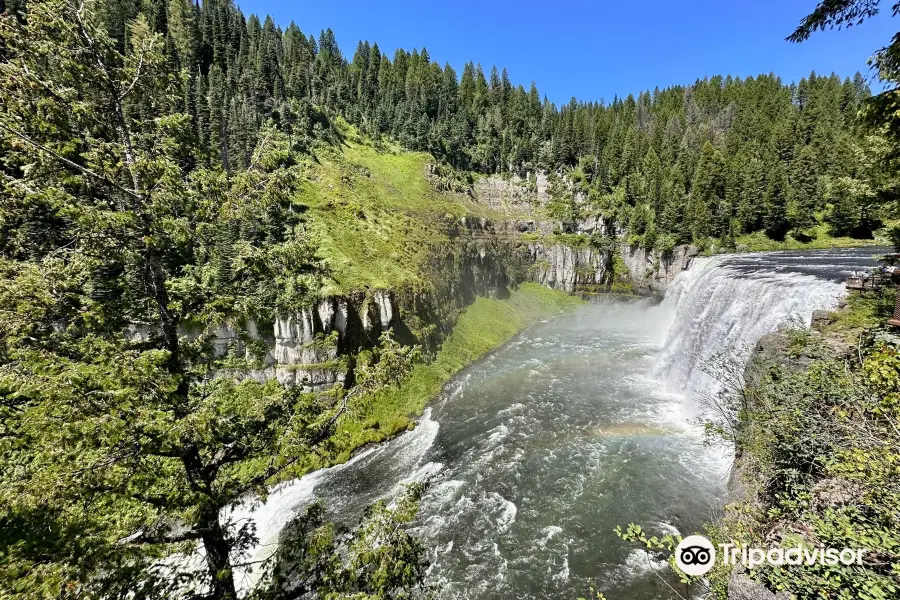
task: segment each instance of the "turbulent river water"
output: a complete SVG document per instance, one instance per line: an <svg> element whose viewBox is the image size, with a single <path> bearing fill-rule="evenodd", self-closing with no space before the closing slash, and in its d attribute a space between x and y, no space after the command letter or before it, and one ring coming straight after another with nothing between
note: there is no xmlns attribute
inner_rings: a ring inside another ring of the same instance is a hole
<svg viewBox="0 0 900 600"><path fill-rule="evenodd" d="M588 305L570 315L540 323L455 378L425 412L415 430L362 453L346 464L314 473L276 489L262 507L237 509L238 516L255 519L260 543L254 559L272 552L282 525L317 496L325 502L335 519L353 522L368 503L395 495L405 482L433 478L414 529L431 554L430 582L440 585L442 598L578 598L592 585L618 600L674 597L652 570L663 568L615 536L613 527L637 521L653 533L693 533L720 512L731 458L726 450L705 447L697 424L698 396L716 388L716 381L704 374L702 365L722 353L745 359L757 337L789 321L808 321L813 310L834 307L844 291L840 281L852 271L872 265L873 248L811 252L780 252L700 258L674 281L661 304L646 300Z"/></svg>

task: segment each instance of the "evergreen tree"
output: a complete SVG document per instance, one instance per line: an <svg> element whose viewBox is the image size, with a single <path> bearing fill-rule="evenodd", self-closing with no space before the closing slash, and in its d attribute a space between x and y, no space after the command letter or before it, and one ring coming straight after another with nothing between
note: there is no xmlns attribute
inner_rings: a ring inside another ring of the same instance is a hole
<svg viewBox="0 0 900 600"><path fill-rule="evenodd" d="M767 190L766 175L766 169L763 161L756 157L752 157L746 163L744 168L738 216L743 232L748 233L762 229L766 212L765 207L765 199Z"/></svg>
<svg viewBox="0 0 900 600"><path fill-rule="evenodd" d="M693 180L691 195L692 199L689 214L692 221L692 229L695 239L701 239L709 235L721 236L726 233L730 224L730 215L728 210L724 210L722 206L725 200L726 176L724 160L721 154L708 140L703 147Z"/></svg>
<svg viewBox="0 0 900 600"><path fill-rule="evenodd" d="M3 434L0 438L1 595L115 597L171 598L193 594L179 586L184 573L167 574L154 567L162 557L191 543L204 545L205 571L194 582L216 600L236 598L233 561L252 540L252 531L223 517L223 509L264 489L272 478L326 440L351 396L403 375L416 351L387 339L370 367L357 372L357 387L315 396L277 383L212 375L234 360L253 358L234 349L224 358L212 350L219 327L252 319L268 320L309 303L316 288L318 264L290 203L299 183L284 136L267 129L249 167L229 174L219 167L192 170L190 158L196 154L188 115L176 112L181 93L164 54L163 34L154 32L143 12L130 22L125 48L109 35L95 3L82 8L66 0L31 3L26 20L0 19L0 38L9 52L0 72L0 145L5 151L4 192L0 205L0 306L16 308L0 319L0 336L4 340L0 386ZM224 70L214 63L215 86Z"/></svg>
<svg viewBox="0 0 900 600"><path fill-rule="evenodd" d="M794 152L794 159L791 164L791 170L788 212L788 219L792 227L799 230L804 230L812 227L816 224L815 211L821 203L821 197L817 167L816 153L812 146L804 146L799 150Z"/></svg>
<svg viewBox="0 0 900 600"><path fill-rule="evenodd" d="M769 175L769 181L764 199L765 213L763 221L767 235L776 240L782 240L790 227L790 223L788 219L788 206L789 182L784 168L777 162L775 167Z"/></svg>

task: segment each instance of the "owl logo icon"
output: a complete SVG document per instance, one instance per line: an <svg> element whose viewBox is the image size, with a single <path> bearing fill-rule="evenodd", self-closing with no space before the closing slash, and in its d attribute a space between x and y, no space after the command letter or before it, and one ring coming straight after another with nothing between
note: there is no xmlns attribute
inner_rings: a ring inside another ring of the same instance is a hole
<svg viewBox="0 0 900 600"><path fill-rule="evenodd" d="M698 535L692 535L683 539L676 548L675 552L676 566L687 575L696 576L703 576L713 568L715 561L715 549L713 545L706 537Z"/></svg>

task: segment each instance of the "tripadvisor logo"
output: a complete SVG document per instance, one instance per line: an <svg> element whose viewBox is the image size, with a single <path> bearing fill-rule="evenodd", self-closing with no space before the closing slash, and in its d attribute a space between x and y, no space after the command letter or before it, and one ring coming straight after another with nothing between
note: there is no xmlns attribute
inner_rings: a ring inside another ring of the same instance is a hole
<svg viewBox="0 0 900 600"><path fill-rule="evenodd" d="M834 565L840 563L846 565L862 565L862 556L867 549L842 549L815 547L772 548L768 549L745 547L730 543L719 544L719 553L723 565L734 565L739 562L751 569L766 563L774 566L793 565L811 565L815 564ZM677 567L687 575L701 576L709 572L714 566L717 553L715 546L704 536L692 535L683 539L675 549L675 559Z"/></svg>

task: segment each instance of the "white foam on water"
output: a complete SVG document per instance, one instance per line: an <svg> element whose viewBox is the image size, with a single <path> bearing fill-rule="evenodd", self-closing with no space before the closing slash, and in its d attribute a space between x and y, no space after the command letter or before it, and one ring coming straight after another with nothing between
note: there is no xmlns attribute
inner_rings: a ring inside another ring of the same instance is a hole
<svg viewBox="0 0 900 600"><path fill-rule="evenodd" d="M503 442L509 434L509 427L504 424L500 424L491 431L487 439L487 443L492 446L497 446Z"/></svg>
<svg viewBox="0 0 900 600"><path fill-rule="evenodd" d="M680 531L673 525L666 522L661 521L656 524L664 534L670 534L674 536L681 535Z"/></svg>
<svg viewBox="0 0 900 600"><path fill-rule="evenodd" d="M278 544L278 537L284 526L307 506L315 500L317 487L335 477L345 470L351 469L388 451L395 455L393 459L401 472L409 472L410 476L397 482L386 490L385 496L394 495L402 489L402 484L411 481L420 481L439 472L442 467L442 463L430 462L417 466L434 442L439 429L439 423L431 419L431 408L426 408L415 429L385 443L374 445L355 456L345 463L312 472L300 478L280 484L273 488L264 502L250 498L222 512L221 521L235 529L248 522L253 523L258 541L240 561L252 566L235 568L235 579L241 595L248 593L257 583L262 573L261 563L273 554ZM201 544L192 557L180 557L181 564L202 564L204 552Z"/></svg>
<svg viewBox="0 0 900 600"><path fill-rule="evenodd" d="M541 547L545 546L550 541L557 535L563 531L561 527L557 526L548 526L541 531L546 535L543 539L538 542Z"/></svg>
<svg viewBox="0 0 900 600"><path fill-rule="evenodd" d="M238 525L246 521L252 521L255 525L258 542L249 552L244 562L249 563L259 563L249 567L235 569L235 577L242 595L254 587L262 573L260 563L272 555L276 549L280 532L286 524L315 499L315 490L318 484L335 473L348 468L378 451L379 447L373 446L345 463L310 473L298 479L278 485L269 494L265 502L261 503L255 499L248 500L229 510L223 511L222 522Z"/></svg>
<svg viewBox="0 0 900 600"><path fill-rule="evenodd" d="M498 411L497 416L504 416L521 412L527 408L525 404L518 402L514 403L507 407Z"/></svg>
<svg viewBox="0 0 900 600"><path fill-rule="evenodd" d="M645 550L641 549L634 549L627 556L624 566L628 576L632 578L642 576L653 571L660 571L666 569L668 565L667 560L655 559Z"/></svg>
<svg viewBox="0 0 900 600"><path fill-rule="evenodd" d="M570 572L569 569L568 557L566 556L563 560L563 565L559 572L553 575L552 579L557 582L563 582L568 581Z"/></svg>
<svg viewBox="0 0 900 600"><path fill-rule="evenodd" d="M496 522L497 531L500 533L506 533L514 523L518 511L516 505L495 492L488 494L499 502L501 507Z"/></svg>

